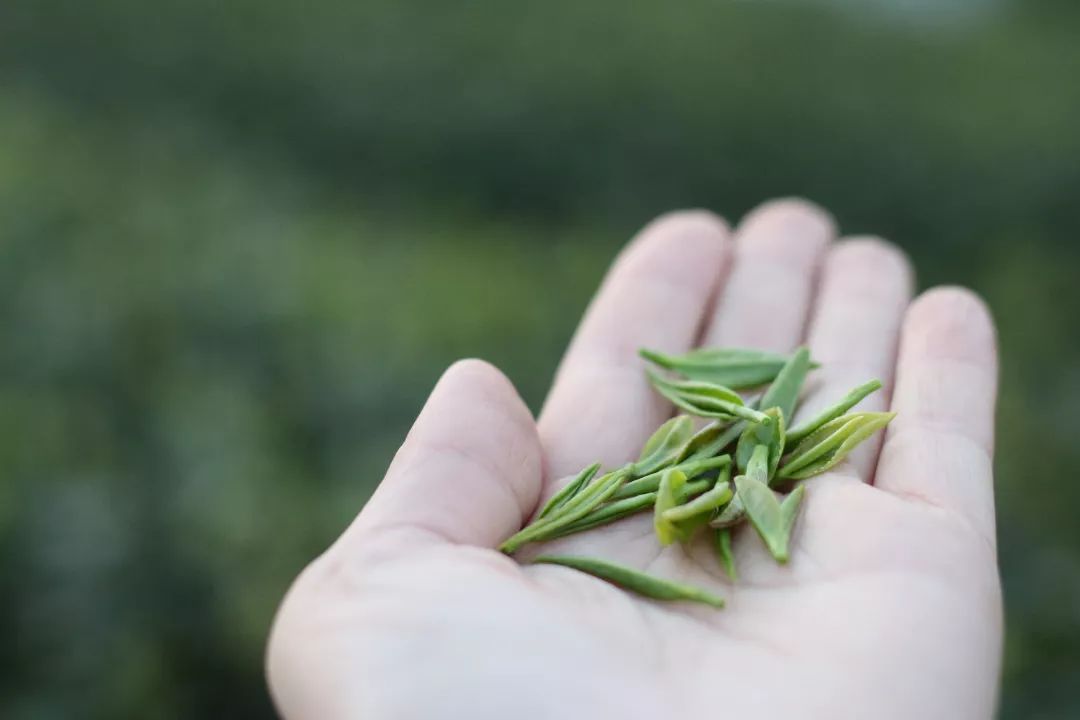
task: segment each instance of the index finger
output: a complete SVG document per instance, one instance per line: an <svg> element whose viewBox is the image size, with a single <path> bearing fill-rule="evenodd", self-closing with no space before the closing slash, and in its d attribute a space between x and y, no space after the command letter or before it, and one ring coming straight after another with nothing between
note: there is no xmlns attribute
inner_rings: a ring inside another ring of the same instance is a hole
<svg viewBox="0 0 1080 720"><path fill-rule="evenodd" d="M691 348L729 255L727 226L719 217L703 211L684 211L663 216L649 224L616 260L590 306L562 362L538 423L547 461L546 484L550 495L552 479L563 478L598 460L608 467L632 460L650 434L671 414L671 405L652 390L636 352L643 346L677 354Z"/></svg>

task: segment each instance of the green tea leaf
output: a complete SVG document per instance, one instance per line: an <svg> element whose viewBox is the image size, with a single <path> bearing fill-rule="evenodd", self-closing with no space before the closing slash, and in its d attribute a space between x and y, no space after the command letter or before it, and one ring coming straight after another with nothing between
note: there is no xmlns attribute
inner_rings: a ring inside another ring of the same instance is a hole
<svg viewBox="0 0 1080 720"><path fill-rule="evenodd" d="M659 578L622 566L597 559L584 557L544 555L534 559L533 563L553 564L567 567L581 571L643 596L658 600L673 601L685 600L707 604L721 609L724 605L723 599L700 588Z"/></svg>
<svg viewBox="0 0 1080 720"><path fill-rule="evenodd" d="M720 513L710 520L708 524L713 528L722 529L730 528L743 522L746 517L745 507L737 492Z"/></svg>
<svg viewBox="0 0 1080 720"><path fill-rule="evenodd" d="M601 476L547 517L531 524L508 539L499 548L503 553L511 554L525 544L537 541L585 517L597 507L611 498L630 475L630 466L629 465Z"/></svg>
<svg viewBox="0 0 1080 720"><path fill-rule="evenodd" d="M786 424L782 409L778 407L773 407L765 411L772 421L768 425L754 424L749 424L740 437L735 456L737 465L741 471L745 472L751 457L757 446L763 445L767 448L768 466L768 479L774 477L782 455L786 441L785 434Z"/></svg>
<svg viewBox="0 0 1080 720"><path fill-rule="evenodd" d="M640 356L660 367L680 373L689 379L713 383L736 389L756 387L773 381L788 360L786 356L755 350L732 348L702 348L677 356L668 355L645 349L639 351Z"/></svg>
<svg viewBox="0 0 1080 720"><path fill-rule="evenodd" d="M717 481L714 479L700 479L702 480L689 481L683 486L677 494L677 501L681 504L686 502L697 495L714 487Z"/></svg>
<svg viewBox="0 0 1080 720"><path fill-rule="evenodd" d="M829 422L841 416L868 396L882 387L881 381L875 379L854 389L838 402L822 411L818 416L794 429L789 431L787 437L787 442L794 446Z"/></svg>
<svg viewBox="0 0 1080 720"><path fill-rule="evenodd" d="M770 455L768 446L764 445L759 445L755 447L750 460L747 465L746 474L748 477L763 484L767 484L768 480L769 457Z"/></svg>
<svg viewBox="0 0 1080 720"><path fill-rule="evenodd" d="M728 576L733 582L737 582L738 578L735 563L735 559L732 544L732 533L730 528L723 528L715 530L715 547L719 561Z"/></svg>
<svg viewBox="0 0 1080 720"><path fill-rule="evenodd" d="M712 420L694 433L681 448L677 461L679 462L693 456L699 452L710 449L717 439L727 431L731 423L718 420ZM717 454L719 447L716 452L709 453L708 456Z"/></svg>
<svg viewBox="0 0 1080 720"><path fill-rule="evenodd" d="M679 504L663 512L664 519L673 526L675 539L686 544L699 529L706 525L717 509L727 503L733 497L730 482L730 465L722 469L719 479L709 491L691 500L688 491L690 484L686 485L678 494Z"/></svg>
<svg viewBox="0 0 1080 720"><path fill-rule="evenodd" d="M572 498L593 478L600 468L600 463L595 463L580 472L576 477L549 499L538 515L538 519L545 517L555 510L562 506Z"/></svg>
<svg viewBox="0 0 1080 720"><path fill-rule="evenodd" d="M706 425L687 441L680 453L677 462L707 458L719 455L741 435L742 429L745 425L745 421L739 421L734 424L718 420L714 420Z"/></svg>
<svg viewBox="0 0 1080 720"><path fill-rule="evenodd" d="M729 502L733 495L733 491L730 483L730 468L727 468L727 478L723 477L708 491L689 501L663 511L663 515L666 520L673 523L685 521L700 515L704 516L704 522L707 522L717 509Z"/></svg>
<svg viewBox="0 0 1080 720"><path fill-rule="evenodd" d="M679 504L679 493L687 481L686 475L681 471L669 469L662 476L657 493L654 509L654 527L657 538L662 547L669 545L678 539L678 531L674 524L664 517L664 512Z"/></svg>
<svg viewBox="0 0 1080 720"><path fill-rule="evenodd" d="M785 514L773 491L764 483L746 476L737 476L735 480L738 495L742 500L749 520L777 562L784 563L788 559L786 526L790 529L785 520Z"/></svg>
<svg viewBox="0 0 1080 720"><path fill-rule="evenodd" d="M800 484L789 493L781 503L781 516L782 524L781 528L785 538L785 555L786 553L786 545L797 518L805 493L805 486Z"/></svg>
<svg viewBox="0 0 1080 720"><path fill-rule="evenodd" d="M696 459L704 457L710 457L722 452L739 439L749 423L743 419L732 424L728 424L721 421L713 421L697 433L687 444L680 457L680 462L684 459ZM744 402L748 408L758 410L761 396Z"/></svg>
<svg viewBox="0 0 1080 720"><path fill-rule="evenodd" d="M666 439L670 434L673 426L677 425L686 416L678 415L667 420L660 425L649 438L643 446L637 462L640 462L651 454L664 443Z"/></svg>
<svg viewBox="0 0 1080 720"><path fill-rule="evenodd" d="M710 519L715 513L717 503L722 505L729 500L733 492L730 488L730 483L725 482L722 493L710 499L708 505L713 506L704 511L693 514L679 520L669 520L674 524L677 540L682 543L688 543L699 530L707 525ZM707 493L696 499L704 498ZM673 511L668 511L669 515Z"/></svg>
<svg viewBox="0 0 1080 720"><path fill-rule="evenodd" d="M694 479L707 472L731 464L731 458L728 454L696 460L688 460L631 481L622 486L613 497L617 499L631 497L643 493L653 492L657 490L664 472L668 469L676 469L685 473L688 479Z"/></svg>
<svg viewBox="0 0 1080 720"><path fill-rule="evenodd" d="M658 492L653 491L618 500L604 504L576 522L558 528L537 538L537 540L545 541L573 534L614 522L618 520L654 507ZM715 483L711 480L697 480L686 483L679 495L679 501L684 502L710 489Z"/></svg>
<svg viewBox="0 0 1080 720"><path fill-rule="evenodd" d="M846 437L858 427L860 414L855 413L842 416L828 422L805 438L788 453L786 460L783 464L782 471L789 472L796 470L800 467L811 464L820 458L829 456L834 449L840 445Z"/></svg>
<svg viewBox="0 0 1080 720"><path fill-rule="evenodd" d="M689 416L679 415L667 421L658 428L646 443L638 460L634 464L632 472L635 476L640 475L646 475L661 469L675 462L686 444L694 436L694 428L693 421Z"/></svg>
<svg viewBox="0 0 1080 720"><path fill-rule="evenodd" d="M631 466L627 465L603 475L593 481L562 506L554 516L545 521L552 522L561 518L565 515L574 514L583 508L592 509L601 503L607 501L614 492L625 483L630 476Z"/></svg>
<svg viewBox="0 0 1080 720"><path fill-rule="evenodd" d="M780 479L805 479L825 472L840 462L856 447L875 432L885 427L895 417L895 413L868 412L845 415L827 423L807 437L794 448L777 474Z"/></svg>
<svg viewBox="0 0 1080 720"><path fill-rule="evenodd" d="M730 388L703 382L669 380L648 368L646 373L654 387L659 393L681 409L694 415L729 420L737 417L758 422L768 422L764 414L745 406L741 396Z"/></svg>
<svg viewBox="0 0 1080 720"><path fill-rule="evenodd" d="M674 381L668 380L657 374L652 373L659 381L669 387L677 389L681 394L712 401L740 406L745 405L742 397L735 391L724 386L698 381L692 381L678 380Z"/></svg>
<svg viewBox="0 0 1080 720"><path fill-rule="evenodd" d="M545 535L542 539L547 540L568 535L605 524L654 507L657 495L656 491L637 495L608 503L596 509L588 515L573 523L563 527L549 535Z"/></svg>
<svg viewBox="0 0 1080 720"><path fill-rule="evenodd" d="M788 360L762 398L759 406L766 411L775 407L780 408L782 415L786 418L792 417L803 385L811 366L809 350L805 347L800 347Z"/></svg>
<svg viewBox="0 0 1080 720"><path fill-rule="evenodd" d="M780 505L780 525L770 536L766 543L772 555L779 563L784 564L789 560L789 550L790 538L805 492L805 487L801 485L784 498Z"/></svg>

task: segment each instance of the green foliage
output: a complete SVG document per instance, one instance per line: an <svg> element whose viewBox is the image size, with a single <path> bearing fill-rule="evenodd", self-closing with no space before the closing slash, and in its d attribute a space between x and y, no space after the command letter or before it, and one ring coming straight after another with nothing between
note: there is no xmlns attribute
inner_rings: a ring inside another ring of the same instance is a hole
<svg viewBox="0 0 1080 720"><path fill-rule="evenodd" d="M1073 516L1080 492L1065 470L1077 466L1080 341L1070 309L1080 304L1077 238L1080 234L1080 86L1066 70L1080 63L1080 8L1067 2L990 3L961 22L911 24L834 4L705 1L632 7L610 0L538 3L278 2L5 0L0 9L0 587L0 717L270 717L260 670L264 638L276 603L299 568L331 541L369 495L439 372L457 356L481 355L504 367L536 408L574 324L614 249L647 217L675 206L704 205L734 217L765 196L805 193L834 210L846 232L880 232L906 247L926 283L968 283L987 296L999 320L1003 353L999 475L1000 539L1009 617L1004 717L1054 717L1080 714L1074 688L1080 667L1080 525Z"/></svg>

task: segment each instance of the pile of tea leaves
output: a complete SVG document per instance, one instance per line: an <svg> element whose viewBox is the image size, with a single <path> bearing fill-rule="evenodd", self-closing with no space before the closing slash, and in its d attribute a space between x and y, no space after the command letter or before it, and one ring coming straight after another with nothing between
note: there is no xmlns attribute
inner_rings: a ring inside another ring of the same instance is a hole
<svg viewBox="0 0 1080 720"><path fill-rule="evenodd" d="M657 542L662 546L688 542L700 533L710 533L719 563L734 582L737 578L731 532L744 523L749 523L777 563L788 562L790 539L805 495L804 480L826 472L841 462L854 448L890 422L894 413L851 411L861 400L882 387L876 379L856 388L811 419L791 429L786 424L794 416L807 375L816 367L805 347L788 356L748 349L702 348L677 356L642 349L639 354L651 365L645 370L654 389L682 412L661 425L645 443L636 461L602 472L599 462L583 469L546 503L531 523L499 546L508 555L531 543L542 542L593 529L643 512L652 512ZM530 562L569 566L653 599L697 601L722 608L723 599L705 590L656 577L597 558L542 554Z"/></svg>

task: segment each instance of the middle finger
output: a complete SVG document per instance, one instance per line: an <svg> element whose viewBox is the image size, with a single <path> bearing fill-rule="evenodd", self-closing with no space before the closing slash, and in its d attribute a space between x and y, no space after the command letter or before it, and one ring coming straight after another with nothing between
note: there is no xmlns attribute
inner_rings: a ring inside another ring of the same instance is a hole
<svg viewBox="0 0 1080 720"><path fill-rule="evenodd" d="M743 347L787 353L802 340L822 257L835 232L834 222L824 210L806 201L786 199L772 201L761 205L746 216L736 231L733 267L703 339L704 346Z"/></svg>

